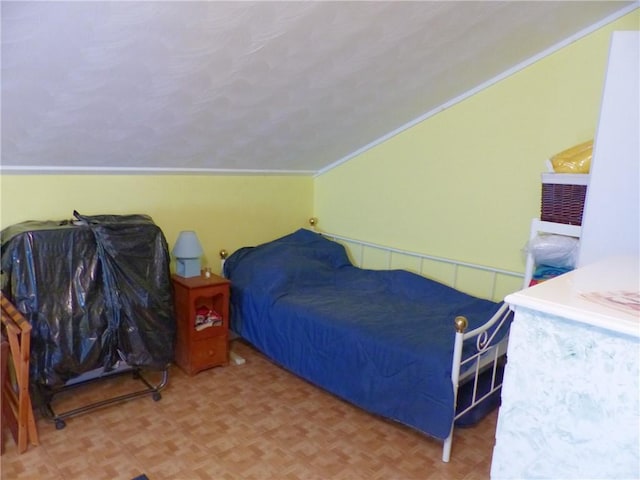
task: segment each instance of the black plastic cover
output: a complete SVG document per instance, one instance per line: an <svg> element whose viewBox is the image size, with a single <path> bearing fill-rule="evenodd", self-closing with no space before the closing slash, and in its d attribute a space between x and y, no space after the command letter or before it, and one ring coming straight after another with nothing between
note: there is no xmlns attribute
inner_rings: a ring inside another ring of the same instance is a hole
<svg viewBox="0 0 640 480"><path fill-rule="evenodd" d="M108 372L121 359L131 366L163 370L173 359L176 328L169 265L170 259L167 243L161 230L148 215L110 215L84 216L74 212L76 220L54 221L28 221L8 227L0 233L1 246L2 290L32 325L30 369L31 383L41 387L56 388L83 374L101 368Z"/></svg>

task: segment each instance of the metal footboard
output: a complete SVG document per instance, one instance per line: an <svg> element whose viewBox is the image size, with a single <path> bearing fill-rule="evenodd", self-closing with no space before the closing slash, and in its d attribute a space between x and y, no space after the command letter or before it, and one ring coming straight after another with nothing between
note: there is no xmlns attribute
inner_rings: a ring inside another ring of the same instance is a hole
<svg viewBox="0 0 640 480"><path fill-rule="evenodd" d="M507 336L500 342L494 342L495 337L512 315L507 304L503 304L490 320L483 325L467 333L468 321L463 315L455 318L455 330L456 328L451 378L454 396L454 412L457 402L459 385L463 379L473 383L472 402L464 409L454 415L449 435L444 441L442 460L447 463L450 458L455 421L492 395L501 388L502 383L497 374L500 360L506 352ZM479 396L478 392L479 375L489 369L492 371L490 387L487 392ZM462 360L462 353L464 342L475 339L475 353L466 359Z"/></svg>

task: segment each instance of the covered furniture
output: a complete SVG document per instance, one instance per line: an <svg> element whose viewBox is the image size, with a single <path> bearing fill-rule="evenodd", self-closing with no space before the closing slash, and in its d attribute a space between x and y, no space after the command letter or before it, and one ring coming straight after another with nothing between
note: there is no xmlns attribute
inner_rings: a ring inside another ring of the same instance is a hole
<svg viewBox="0 0 640 480"><path fill-rule="evenodd" d="M126 369L163 371L162 381L156 386L148 385L142 393L150 393L159 399L158 392L166 384L169 364L173 359L175 326L167 244L161 229L147 215L113 215L83 216L74 211L75 219L60 221L30 221L11 226L2 231L2 290L32 326L30 375L35 404L46 407L57 421L64 415L56 415L50 407L51 400L58 391L74 384Z"/></svg>

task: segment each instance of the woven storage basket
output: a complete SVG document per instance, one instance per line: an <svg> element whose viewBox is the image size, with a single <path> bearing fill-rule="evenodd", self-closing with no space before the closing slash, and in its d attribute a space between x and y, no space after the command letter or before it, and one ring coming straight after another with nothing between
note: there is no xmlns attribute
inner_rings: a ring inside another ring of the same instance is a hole
<svg viewBox="0 0 640 480"><path fill-rule="evenodd" d="M562 174L550 173L548 174L542 174L542 190L541 213L541 220L546 221L581 226L589 174Z"/></svg>

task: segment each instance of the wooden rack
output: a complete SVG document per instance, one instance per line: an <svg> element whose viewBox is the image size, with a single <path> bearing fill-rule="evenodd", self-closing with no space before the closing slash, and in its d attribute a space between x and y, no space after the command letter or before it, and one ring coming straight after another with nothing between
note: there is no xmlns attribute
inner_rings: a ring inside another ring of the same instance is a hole
<svg viewBox="0 0 640 480"><path fill-rule="evenodd" d="M2 402L2 421L8 425L20 453L25 452L29 444L39 445L38 435L29 390L29 370L31 325L0 291L1 316L2 332L6 337L9 344L9 357L7 364L9 370L3 379L1 388Z"/></svg>

